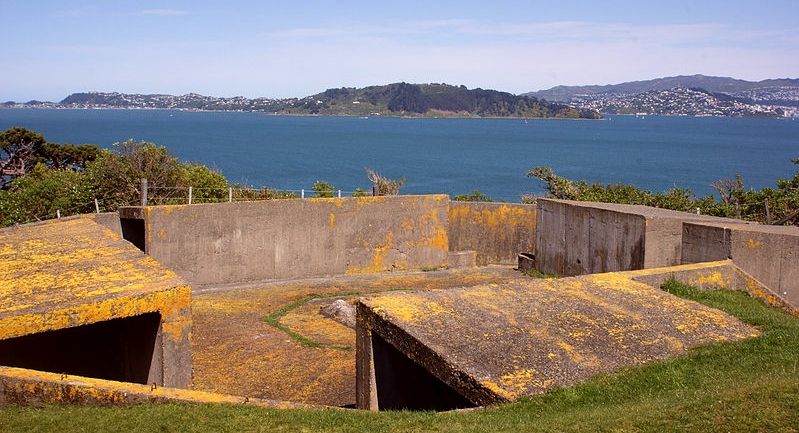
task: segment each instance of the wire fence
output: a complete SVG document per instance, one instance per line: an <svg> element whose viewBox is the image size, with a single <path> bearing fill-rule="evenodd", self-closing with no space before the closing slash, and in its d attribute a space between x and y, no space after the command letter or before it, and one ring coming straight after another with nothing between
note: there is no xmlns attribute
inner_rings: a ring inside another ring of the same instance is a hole
<svg viewBox="0 0 799 433"><path fill-rule="evenodd" d="M290 199L325 198L339 198L365 196L372 196L375 192L358 189L350 191L335 189L278 189L266 187L233 187L223 188L201 187L168 187L148 186L146 179L142 179L140 189L136 191L139 197L121 201L112 199L111 204L96 198L89 202L67 208L52 209L22 220L16 223L21 224L64 218L81 214L115 211L120 207L131 206L174 205L199 204ZM767 224L783 224L799 218L799 212L789 212L780 219L775 216L768 200L762 202L738 203L738 213L750 213L742 210L757 207L763 210L762 220ZM523 193L519 195L492 196L490 200L496 202L531 204L535 205L538 199L546 196L532 193ZM700 214L702 209L696 208L696 213Z"/></svg>

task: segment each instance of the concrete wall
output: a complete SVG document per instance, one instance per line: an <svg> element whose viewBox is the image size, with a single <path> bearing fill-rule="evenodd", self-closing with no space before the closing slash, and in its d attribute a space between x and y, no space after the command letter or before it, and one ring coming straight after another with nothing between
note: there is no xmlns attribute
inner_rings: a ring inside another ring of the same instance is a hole
<svg viewBox="0 0 799 433"><path fill-rule="evenodd" d="M447 232L449 198L445 195L423 196L369 197L359 198L286 200L139 208L125 208L119 211L124 223L127 218L144 220L145 252L195 285L221 284L272 279L445 267L449 248Z"/></svg>
<svg viewBox="0 0 799 433"><path fill-rule="evenodd" d="M794 308L799 309L799 227L768 226L736 224L685 223L683 230L684 245L681 257L685 263L691 263L730 258L739 267L764 285Z"/></svg>
<svg viewBox="0 0 799 433"><path fill-rule="evenodd" d="M476 252L476 263L480 266L491 264L516 264L518 254L522 252L534 253L535 249L537 210L536 205L493 203L460 202L451 201L449 207L449 245L450 251L472 250Z"/></svg>
<svg viewBox="0 0 799 433"><path fill-rule="evenodd" d="M565 276L669 266L682 264L682 224L686 221L707 221L714 222L735 221L643 206L544 199L538 199L538 225L536 231L536 259L538 269L544 272Z"/></svg>
<svg viewBox="0 0 799 433"><path fill-rule="evenodd" d="M641 269L644 263L644 235L646 223L642 216L602 209L576 205L563 201L538 199L538 222L535 245L537 268L544 272L564 276L569 276L600 272Z"/></svg>

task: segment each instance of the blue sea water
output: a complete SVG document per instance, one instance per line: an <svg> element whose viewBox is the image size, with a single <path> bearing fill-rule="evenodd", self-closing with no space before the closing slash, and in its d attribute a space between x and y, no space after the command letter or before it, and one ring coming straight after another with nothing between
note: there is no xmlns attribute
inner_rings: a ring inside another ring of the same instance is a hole
<svg viewBox="0 0 799 433"><path fill-rule="evenodd" d="M106 147L129 138L152 141L166 146L182 160L201 162L222 171L232 182L294 190L309 189L315 180L325 180L345 191L370 187L363 168L370 167L389 177L406 177L405 193L464 193L477 189L499 200L516 201L522 193L544 194L543 183L525 176L532 167L551 166L558 175L602 183L629 183L658 192L677 186L690 188L703 195L711 193L710 182L740 173L749 187L773 186L777 178L791 176L797 168L789 161L799 156L799 121L776 119L612 116L600 121L493 119L441 119L273 116L256 113L215 112L191 112L168 110L70 110L0 109L0 130L17 125L41 132L52 142L93 143Z"/></svg>

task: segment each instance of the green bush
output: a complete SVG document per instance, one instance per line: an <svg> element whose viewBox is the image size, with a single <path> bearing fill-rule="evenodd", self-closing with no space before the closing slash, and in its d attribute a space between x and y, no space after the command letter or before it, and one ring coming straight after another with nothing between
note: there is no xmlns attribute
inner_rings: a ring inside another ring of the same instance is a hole
<svg viewBox="0 0 799 433"><path fill-rule="evenodd" d="M334 197L335 193L335 187L328 182L319 180L314 183L312 187L316 197L325 198L330 198Z"/></svg>
<svg viewBox="0 0 799 433"><path fill-rule="evenodd" d="M468 194L462 194L454 196L454 201L482 202L493 202L492 198L478 190L475 190Z"/></svg>
<svg viewBox="0 0 799 433"><path fill-rule="evenodd" d="M690 189L674 188L664 193L655 193L626 184L612 184L608 185L571 180L557 175L548 167L537 167L528 172L528 176L544 181L550 196L554 198L579 201L591 201L611 203L643 205L688 212L694 212L698 209L701 214L725 217L735 217L747 220L767 223L795 221L799 218L799 170L789 179L777 179L777 188L765 188L761 190L745 189L740 175L733 179L722 179L710 185L719 193L719 199L714 196L697 197ZM525 197L522 202L532 202L535 198ZM768 203L769 211L767 216L766 203ZM799 160L793 160L794 164L799 164Z"/></svg>

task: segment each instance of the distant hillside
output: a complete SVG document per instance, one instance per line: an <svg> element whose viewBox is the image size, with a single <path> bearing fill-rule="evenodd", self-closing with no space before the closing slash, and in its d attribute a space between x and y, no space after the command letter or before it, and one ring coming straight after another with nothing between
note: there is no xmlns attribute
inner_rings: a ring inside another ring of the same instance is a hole
<svg viewBox="0 0 799 433"><path fill-rule="evenodd" d="M676 88L700 88L715 93L724 93L736 97L747 98L756 103L794 107L799 107L799 79L771 79L755 82L731 78L699 75L660 78L651 80L627 82L613 85L567 86L557 86L550 89L530 92L525 95L547 100L569 103L578 98L595 95L606 95L614 97L632 95L645 92L666 90Z"/></svg>
<svg viewBox="0 0 799 433"><path fill-rule="evenodd" d="M476 89L444 84L419 84L395 83L389 85L360 88L337 88L303 98L274 99L266 98L249 99L244 97L222 98L191 94L179 96L112 93L74 93L55 105L77 108L157 108L234 111L257 111L279 114L357 115L361 116L376 115L420 116L435 117L540 117L581 118L595 119L601 117L594 110L576 109L564 104L541 101L536 98L492 90Z"/></svg>
<svg viewBox="0 0 799 433"><path fill-rule="evenodd" d="M674 88L663 90L653 90L635 94L615 96L603 95L587 95L583 97L574 97L581 100L578 105L608 114L627 114L705 116L752 117L782 117L786 114L783 109L755 103L748 99L735 97L724 93L717 93L695 88Z"/></svg>
<svg viewBox="0 0 799 433"><path fill-rule="evenodd" d="M354 88L345 88L331 89L308 98L299 106L286 109L290 111L298 109L318 114L357 114L361 115L380 114L422 116L533 117L598 118L599 114L589 110L578 110L563 104L545 102L533 97L519 96L504 92L480 89L468 89L464 86L458 86L443 84L421 84L396 83L382 86L373 86L360 89Z"/></svg>

